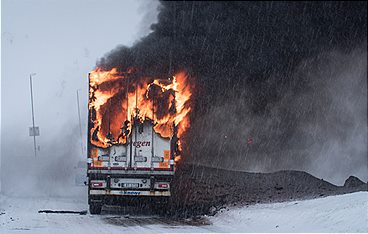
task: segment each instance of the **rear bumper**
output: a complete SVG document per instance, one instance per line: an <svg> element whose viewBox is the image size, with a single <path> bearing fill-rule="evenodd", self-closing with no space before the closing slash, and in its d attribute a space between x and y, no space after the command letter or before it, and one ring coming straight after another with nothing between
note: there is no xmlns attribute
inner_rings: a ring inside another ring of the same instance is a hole
<svg viewBox="0 0 368 234"><path fill-rule="evenodd" d="M88 178L89 176L89 196L100 197L111 197L115 196L124 197L170 197L171 195L170 189L173 176L172 174L163 174L161 170L159 174L148 174L147 171L136 171L136 174L132 171L127 171L123 170L118 172L125 172L130 174L116 173L111 173L116 171L105 171L108 173L97 173L94 169L93 173L89 173ZM163 184L168 186L162 188L158 187ZM94 184L98 184L97 186Z"/></svg>
<svg viewBox="0 0 368 234"><path fill-rule="evenodd" d="M89 192L90 195L105 195L124 196L145 196L164 197L169 197L171 194L169 190L167 191L160 191L154 190L156 191L152 191L126 190L100 190L102 189L96 190L92 190L92 188Z"/></svg>

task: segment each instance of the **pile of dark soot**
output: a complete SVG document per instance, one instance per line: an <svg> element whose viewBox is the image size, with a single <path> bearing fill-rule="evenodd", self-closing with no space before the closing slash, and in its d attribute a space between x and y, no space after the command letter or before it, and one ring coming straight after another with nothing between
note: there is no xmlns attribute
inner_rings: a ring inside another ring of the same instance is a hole
<svg viewBox="0 0 368 234"><path fill-rule="evenodd" d="M170 216L185 217L191 217L199 215L213 215L218 211L223 208L231 206L243 206L258 203L265 203L317 198L333 195L349 193L359 191L367 191L367 184L354 177L349 177L348 181L356 181L348 186L337 186L302 171L282 171L271 173L253 173L237 171L232 171L187 164L179 165L174 181L173 194L169 209Z"/></svg>

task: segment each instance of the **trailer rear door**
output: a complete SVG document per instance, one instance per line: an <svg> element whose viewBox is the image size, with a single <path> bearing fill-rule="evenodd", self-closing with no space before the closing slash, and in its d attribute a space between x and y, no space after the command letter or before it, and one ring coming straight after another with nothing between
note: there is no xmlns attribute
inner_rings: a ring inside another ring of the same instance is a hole
<svg viewBox="0 0 368 234"><path fill-rule="evenodd" d="M169 169L170 167L169 163L170 157L170 138L163 138L153 130L153 125L148 121L144 121L141 125L135 126L132 128L131 144L128 148L128 156L131 150L131 167L139 169L140 168L160 168Z"/></svg>

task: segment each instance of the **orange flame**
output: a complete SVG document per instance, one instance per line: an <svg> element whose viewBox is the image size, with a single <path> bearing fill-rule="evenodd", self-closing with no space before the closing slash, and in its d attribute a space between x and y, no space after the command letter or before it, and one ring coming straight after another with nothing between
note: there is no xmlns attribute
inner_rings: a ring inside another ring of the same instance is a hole
<svg viewBox="0 0 368 234"><path fill-rule="evenodd" d="M129 134L122 134L124 127L124 123L128 120L130 124L125 125L125 129L130 131L135 115L141 122L147 119L153 121L155 131L163 137L168 138L174 134L174 125L177 130L177 135L179 139L178 146L180 151L181 147L180 138L190 126L189 118L189 114L191 110L190 101L192 94L192 87L189 83L187 74L183 72L178 73L169 79L155 79L148 77L139 77L131 71L125 72L119 72L115 67L107 72L98 68L90 73L89 110L90 108L92 126L90 130L90 135L91 143L96 146L105 148L115 144L125 144ZM181 156L176 156L175 161L179 160Z"/></svg>

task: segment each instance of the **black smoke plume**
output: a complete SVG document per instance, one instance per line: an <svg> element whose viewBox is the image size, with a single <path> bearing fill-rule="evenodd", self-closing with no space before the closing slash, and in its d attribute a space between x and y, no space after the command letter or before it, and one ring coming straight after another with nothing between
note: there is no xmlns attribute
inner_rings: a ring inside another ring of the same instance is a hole
<svg viewBox="0 0 368 234"><path fill-rule="evenodd" d="M357 173L359 164L367 162L366 133L354 132L359 127L366 128L366 78L367 2L198 2L194 1L172 2L162 1L157 24L152 25L152 33L138 42L131 48L117 47L98 62L97 66L107 70L116 67L122 72L133 66L143 74L162 77L169 77L177 71L184 69L196 78L195 107L191 114L191 127L184 139L184 160L204 164L235 169L269 171L283 169L298 169L307 170L341 183L336 177L336 172L328 172L312 163L331 152L334 156L325 157L340 166L332 167L341 172L341 165L349 164L346 173ZM339 150L344 142L351 142L351 136L358 137L358 145L349 145L349 150ZM351 79L352 85L345 89L346 79ZM334 93L330 87L334 87L341 92ZM335 162L343 158L347 162Z"/></svg>

